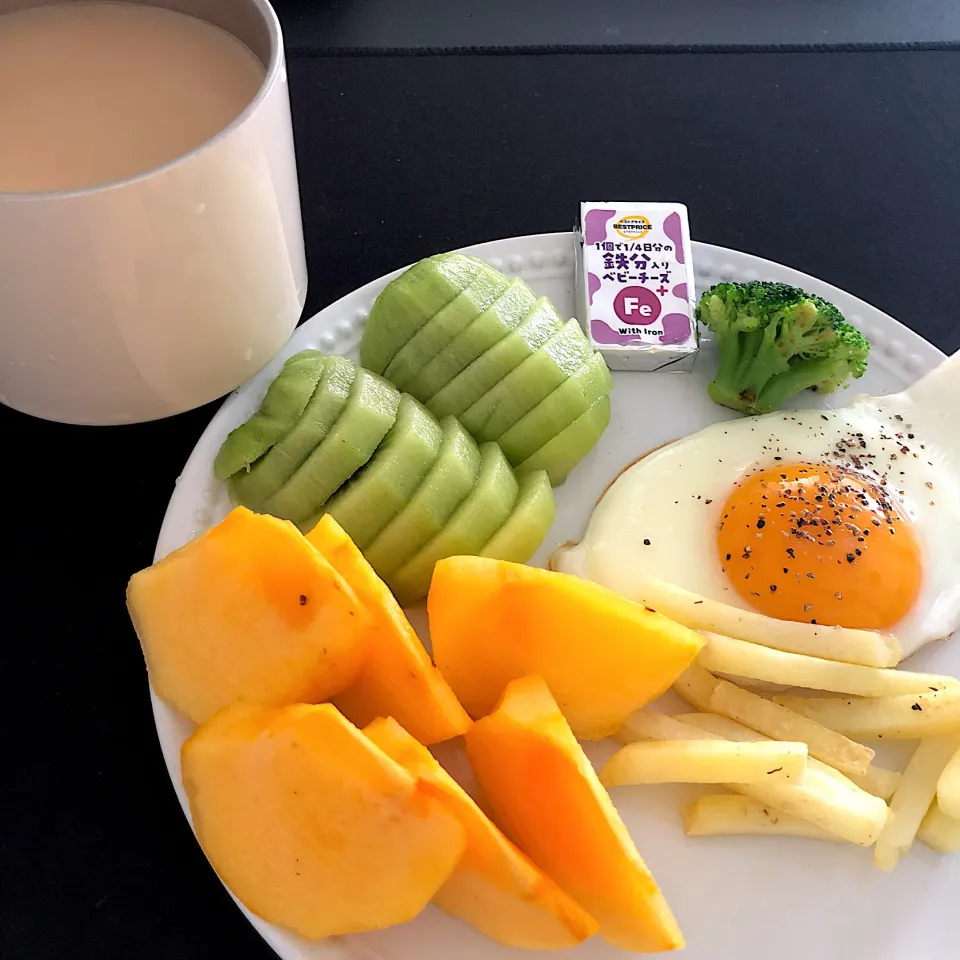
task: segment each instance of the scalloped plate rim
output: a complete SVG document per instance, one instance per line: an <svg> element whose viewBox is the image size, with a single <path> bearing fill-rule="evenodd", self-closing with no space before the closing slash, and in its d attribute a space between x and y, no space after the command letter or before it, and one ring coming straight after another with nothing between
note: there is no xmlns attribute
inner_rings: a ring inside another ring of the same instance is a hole
<svg viewBox="0 0 960 960"><path fill-rule="evenodd" d="M334 302L300 324L274 359L226 398L205 429L179 476L162 524L154 559L159 559L200 530L185 525L178 515L190 485L181 482L203 466L209 472L220 439L250 413L285 358L308 345L322 331L329 333L335 323L350 325L354 340L365 311L347 305L374 299L384 285L407 269L406 265L371 281ZM864 300L819 279L773 261L725 247L693 241L695 265L707 259L720 274L749 279L749 275L773 274L841 304L845 312L856 311L855 323L867 328L875 351L890 360L901 359L905 374L904 386L946 356L923 337ZM573 233L559 232L510 237L481 243L458 249L479 256L513 276L519 273L526 278L559 279L560 272L572 270ZM356 942L357 938L332 938L319 944L309 944L253 915L228 891L244 915L282 960L342 960L380 957L380 953ZM160 700L150 687L150 697L159 740L171 782L188 822L192 823L179 773L179 745L187 728L186 720ZM489 956L496 957L499 947L491 942ZM354 313L354 322L341 319L348 312ZM650 375L618 373L614 377ZM906 954L896 954L896 960L908 960ZM686 955L692 958L689 935ZM531 259L527 270L524 257Z"/></svg>

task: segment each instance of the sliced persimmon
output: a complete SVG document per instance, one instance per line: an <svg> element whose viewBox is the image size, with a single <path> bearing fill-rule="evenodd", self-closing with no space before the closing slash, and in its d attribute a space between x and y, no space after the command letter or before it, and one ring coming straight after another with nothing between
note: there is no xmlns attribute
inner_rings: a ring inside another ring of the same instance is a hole
<svg viewBox="0 0 960 960"><path fill-rule="evenodd" d="M508 681L533 673L544 677L577 737L596 740L614 733L629 715L667 690L703 647L704 640L699 634L597 584L576 577L492 558L460 556L441 560L435 568L428 598L431 639L437 667L472 717L477 718L492 710Z"/></svg>
<svg viewBox="0 0 960 960"><path fill-rule="evenodd" d="M623 949L644 952L668 951L684 946L684 939L661 891L641 857L607 793L559 709L544 680L531 675L509 683L495 712L476 722L466 736L468 757L501 828L540 868L598 921L602 938Z"/></svg>
<svg viewBox="0 0 960 960"><path fill-rule="evenodd" d="M465 830L433 787L386 756L330 704L267 708L238 702L199 727L181 748L182 773L197 836L211 864L228 887L253 913L311 939L376 929L412 919L450 876L465 847Z"/></svg>
<svg viewBox="0 0 960 960"><path fill-rule="evenodd" d="M133 575L127 589L128 608L143 649L152 684L157 694L198 724L239 698L273 706L324 700L343 689L357 677L364 659L369 626L363 609L350 585L304 538L292 523L237 507L223 521L152 566Z"/></svg>
<svg viewBox="0 0 960 960"><path fill-rule="evenodd" d="M429 751L392 718L376 720L363 730L370 740L412 774L436 786L441 799L464 826L466 833L466 849L460 863L434 897L434 902L447 912L462 919L504 945L532 949L555 949L574 946L598 930L596 921L565 893L508 840L477 804L445 770Z"/></svg>
<svg viewBox="0 0 960 960"><path fill-rule="evenodd" d="M449 686L437 670L397 601L353 542L332 516L325 514L307 535L307 540L335 568L351 587L365 608L368 618L368 633L365 641L366 661L355 681L336 696L334 702L349 719L361 727L377 717L393 716L422 743L431 744L460 735L470 726L470 719Z"/></svg>

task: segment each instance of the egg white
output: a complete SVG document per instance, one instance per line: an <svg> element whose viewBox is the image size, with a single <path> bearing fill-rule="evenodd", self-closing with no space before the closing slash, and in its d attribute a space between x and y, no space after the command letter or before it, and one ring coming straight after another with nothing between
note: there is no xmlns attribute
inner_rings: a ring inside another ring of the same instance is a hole
<svg viewBox="0 0 960 960"><path fill-rule="evenodd" d="M624 472L608 490L593 513L583 542L555 556L553 567L595 581L630 597L645 577L658 577L706 597L747 608L724 574L717 554L716 533L723 505L737 483L749 472L783 463L809 462L834 464L877 480L884 476L886 491L912 522L922 549L922 589L910 612L890 630L899 638L905 656L931 640L948 638L960 625L960 357L958 353L905 392L879 398L861 397L847 408L782 412L716 424L648 454Z"/></svg>

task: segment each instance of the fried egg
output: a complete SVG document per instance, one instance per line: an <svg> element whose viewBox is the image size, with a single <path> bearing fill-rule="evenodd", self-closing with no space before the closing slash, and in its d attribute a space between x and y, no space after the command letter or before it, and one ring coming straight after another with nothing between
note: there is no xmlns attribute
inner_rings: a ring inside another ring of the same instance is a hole
<svg viewBox="0 0 960 960"><path fill-rule="evenodd" d="M960 624L960 357L957 353L907 391L884 397L863 397L843 409L783 412L720 423L650 452L620 475L597 504L582 543L555 554L553 568L580 575L639 600L638 587L646 577L663 579L703 596L781 619L877 630L896 635L906 655L931 640L947 638Z"/></svg>

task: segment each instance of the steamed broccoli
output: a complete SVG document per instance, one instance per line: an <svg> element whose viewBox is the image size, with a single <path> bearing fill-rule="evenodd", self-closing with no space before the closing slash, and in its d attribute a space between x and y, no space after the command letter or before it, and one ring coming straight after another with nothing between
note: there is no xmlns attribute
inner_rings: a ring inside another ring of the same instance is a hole
<svg viewBox="0 0 960 960"><path fill-rule="evenodd" d="M829 393L851 378L861 378L866 368L870 342L846 320L837 308L820 297L782 283L755 281L744 283L718 283L703 294L696 308L697 319L712 331L720 349L719 370L708 388L711 398L720 405L751 414L771 412L795 394L807 388Z"/></svg>

